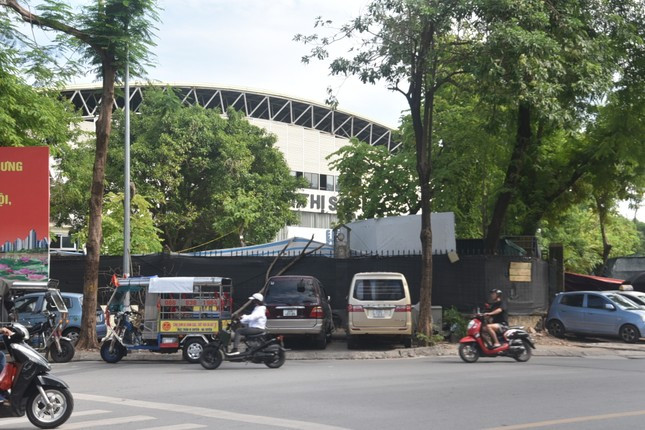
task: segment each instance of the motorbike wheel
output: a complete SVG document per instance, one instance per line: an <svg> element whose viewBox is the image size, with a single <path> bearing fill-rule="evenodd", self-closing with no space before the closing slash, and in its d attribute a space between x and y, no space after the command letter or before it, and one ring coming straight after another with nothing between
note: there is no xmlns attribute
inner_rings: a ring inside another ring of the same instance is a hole
<svg viewBox="0 0 645 430"><path fill-rule="evenodd" d="M282 366L285 362L286 358L286 354L284 350L285 349L279 348L276 355L273 358L266 361L264 363L267 367L272 368L278 368Z"/></svg>
<svg viewBox="0 0 645 430"><path fill-rule="evenodd" d="M193 338L185 341L183 348L183 358L189 363L198 363L204 348L204 340L197 338Z"/></svg>
<svg viewBox="0 0 645 430"><path fill-rule="evenodd" d="M102 344L100 351L101 358L108 363L116 363L122 359L125 355L126 351L124 346L119 343L115 341L114 346L110 352L111 341L107 341Z"/></svg>
<svg viewBox="0 0 645 430"><path fill-rule="evenodd" d="M199 363L206 369L211 370L217 369L221 364L224 358L223 353L220 348L214 347L204 346L203 350L199 359Z"/></svg>
<svg viewBox="0 0 645 430"><path fill-rule="evenodd" d="M523 346L523 352L515 355L513 357L516 361L521 362L525 362L529 360L531 358L532 354L531 347L527 341L523 340L522 342Z"/></svg>
<svg viewBox="0 0 645 430"><path fill-rule="evenodd" d="M75 351L74 345L71 341L60 339L59 341L60 347L60 351L57 347L55 343L51 345L49 350L52 361L56 363L65 363L70 361L74 357Z"/></svg>
<svg viewBox="0 0 645 430"><path fill-rule="evenodd" d="M52 405L51 409L48 407L39 391L37 391L28 398L26 411L29 421L35 426L44 429L56 428L66 422L72 413L74 405L73 397L67 388L51 387L44 386L43 388L48 400Z"/></svg>
<svg viewBox="0 0 645 430"><path fill-rule="evenodd" d="M472 363L476 362L479 358L480 354L478 349L475 343L471 342L472 343L461 343L459 346L459 356L463 361L468 363Z"/></svg>

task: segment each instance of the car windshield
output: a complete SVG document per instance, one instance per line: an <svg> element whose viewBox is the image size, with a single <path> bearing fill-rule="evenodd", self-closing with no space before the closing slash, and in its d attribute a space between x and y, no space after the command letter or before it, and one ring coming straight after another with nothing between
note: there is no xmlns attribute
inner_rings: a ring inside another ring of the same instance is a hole
<svg viewBox="0 0 645 430"><path fill-rule="evenodd" d="M624 296L631 300L640 305L645 305L645 294L630 294Z"/></svg>
<svg viewBox="0 0 645 430"><path fill-rule="evenodd" d="M636 310L641 309L641 307L632 301L620 295L616 294L608 294L605 296L615 303L621 306L622 308L630 310Z"/></svg>
<svg viewBox="0 0 645 430"><path fill-rule="evenodd" d="M356 281L354 292L354 298L358 300L381 301L402 300L405 296L402 280L398 279L360 279Z"/></svg>
<svg viewBox="0 0 645 430"><path fill-rule="evenodd" d="M299 305L314 304L318 303L318 299L315 288L314 281L310 279L297 278L295 279L280 279L270 281L268 290L265 297L266 304L271 305L281 304L290 305Z"/></svg>

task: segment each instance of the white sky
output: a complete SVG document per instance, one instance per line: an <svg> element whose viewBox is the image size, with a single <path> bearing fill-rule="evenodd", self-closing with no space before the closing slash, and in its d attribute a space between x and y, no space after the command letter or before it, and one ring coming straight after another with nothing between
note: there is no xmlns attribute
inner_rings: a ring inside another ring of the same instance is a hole
<svg viewBox="0 0 645 430"><path fill-rule="evenodd" d="M355 78L330 77L327 62L313 60L308 66L302 63L300 58L310 50L301 43L292 41L295 34L314 34L314 21L317 16L330 19L339 26L359 14L369 1L362 0L158 0L163 9L160 14L162 22L158 25L156 55L157 67L148 70L148 79L165 82L218 84L264 90L323 103L327 96L326 89L330 86L336 90L340 108L392 127L397 127L401 113L407 106L403 95L386 90L384 85L364 85ZM332 56L340 56L346 53L340 45ZM92 81L92 77L77 79L74 83L87 83Z"/></svg>
<svg viewBox="0 0 645 430"><path fill-rule="evenodd" d="M339 109L349 111L391 127L397 127L401 112L408 108L403 95L386 90L384 85L364 85L355 78L330 77L327 62L314 60L306 66L300 58L309 51L308 47L293 41L294 34L314 34L314 19L319 16L332 20L337 27L359 14L370 0L158 0L161 7L157 45L153 50L156 55L156 66L148 71L148 79L165 82L186 83L199 83L245 87L279 93L323 103L327 96L326 89L331 85L340 101ZM625 203L620 205L620 212L629 219L634 218L634 211ZM347 54L341 45L332 51L332 57ZM645 221L645 206L636 212L638 219ZM92 77L78 78L74 83L92 83Z"/></svg>

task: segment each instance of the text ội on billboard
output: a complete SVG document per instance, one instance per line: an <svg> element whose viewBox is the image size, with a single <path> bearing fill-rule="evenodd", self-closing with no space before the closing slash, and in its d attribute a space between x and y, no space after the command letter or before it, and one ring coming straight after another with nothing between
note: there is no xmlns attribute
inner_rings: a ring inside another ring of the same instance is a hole
<svg viewBox="0 0 645 430"><path fill-rule="evenodd" d="M11 281L38 281L48 279L49 273L49 147L0 147L0 278Z"/></svg>

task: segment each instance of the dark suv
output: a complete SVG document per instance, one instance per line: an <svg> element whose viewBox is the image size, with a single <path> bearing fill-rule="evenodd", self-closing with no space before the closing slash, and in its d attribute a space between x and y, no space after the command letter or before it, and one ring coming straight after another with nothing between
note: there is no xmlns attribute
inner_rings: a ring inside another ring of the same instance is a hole
<svg viewBox="0 0 645 430"><path fill-rule="evenodd" d="M265 293L265 301L267 308L267 329L270 333L288 336L304 336L312 338L317 348L324 349L330 339L334 328L331 309L328 296L319 280L310 276L276 276L270 278Z"/></svg>

